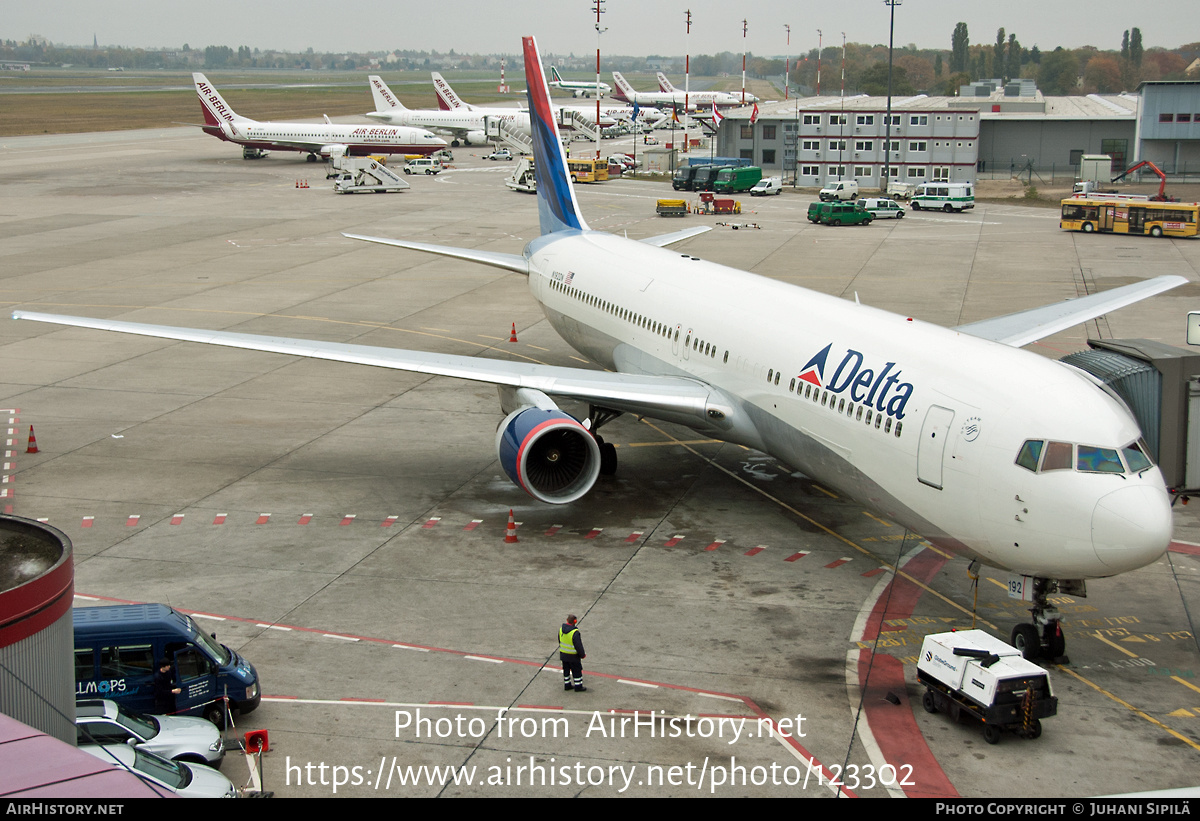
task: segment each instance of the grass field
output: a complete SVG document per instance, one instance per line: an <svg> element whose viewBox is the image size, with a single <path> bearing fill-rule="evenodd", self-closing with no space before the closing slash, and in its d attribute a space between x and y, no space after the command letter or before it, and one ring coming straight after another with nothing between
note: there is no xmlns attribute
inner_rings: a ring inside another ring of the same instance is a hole
<svg viewBox="0 0 1200 821"><path fill-rule="evenodd" d="M26 72L0 72L0 137L167 127L201 122L200 107L188 71L145 71L45 70ZM366 83L367 72L219 71L205 74L237 113L259 121L277 121L360 115L375 108ZM447 73L447 79L461 98L473 104L487 105L500 102L525 107L523 76L515 75L508 79L513 92L507 95L496 92L498 78L487 78L483 72ZM437 108L437 102L428 72L379 72L408 108ZM740 91L740 76L700 83L717 90ZM768 82L749 81L747 89L765 99L779 96ZM640 90L657 90L657 82L651 73L628 78Z"/></svg>

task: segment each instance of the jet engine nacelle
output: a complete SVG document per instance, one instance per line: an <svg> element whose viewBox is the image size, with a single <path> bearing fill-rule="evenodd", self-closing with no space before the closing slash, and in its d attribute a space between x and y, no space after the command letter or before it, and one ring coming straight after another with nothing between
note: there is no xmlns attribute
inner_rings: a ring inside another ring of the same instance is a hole
<svg viewBox="0 0 1200 821"><path fill-rule="evenodd" d="M601 459L599 447L594 436L577 420L560 410L527 406L515 410L506 417L498 429L496 446L501 465L511 480L537 500L553 504L566 504L581 498L591 489L599 476Z"/></svg>
<svg viewBox="0 0 1200 821"><path fill-rule="evenodd" d="M321 156L328 158L333 158L346 156L349 147L344 144L329 144L321 147L320 152Z"/></svg>
<svg viewBox="0 0 1200 821"><path fill-rule="evenodd" d="M485 145L488 141L486 133L481 130L468 131L465 138L465 142L469 145Z"/></svg>

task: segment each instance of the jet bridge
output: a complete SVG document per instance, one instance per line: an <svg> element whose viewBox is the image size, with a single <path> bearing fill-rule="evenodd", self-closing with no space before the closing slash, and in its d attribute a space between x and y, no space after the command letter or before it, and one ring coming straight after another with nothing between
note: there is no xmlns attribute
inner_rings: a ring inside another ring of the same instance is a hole
<svg viewBox="0 0 1200 821"><path fill-rule="evenodd" d="M1089 340L1090 350L1067 355L1060 360L1096 377L1123 399L1137 420L1147 443L1163 474L1168 488L1177 491L1200 489L1200 353L1145 339Z"/></svg>

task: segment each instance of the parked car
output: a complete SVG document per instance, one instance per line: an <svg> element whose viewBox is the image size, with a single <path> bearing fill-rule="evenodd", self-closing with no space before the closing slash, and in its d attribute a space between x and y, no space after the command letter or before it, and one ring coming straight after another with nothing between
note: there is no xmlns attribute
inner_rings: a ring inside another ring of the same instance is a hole
<svg viewBox="0 0 1200 821"><path fill-rule="evenodd" d="M144 715L131 711L109 699L89 699L76 702L77 746L132 743L139 747L169 759L219 767L224 755L224 742L218 728L206 719L189 717Z"/></svg>
<svg viewBox="0 0 1200 821"><path fill-rule="evenodd" d="M500 148L495 150L490 154L485 156L484 159L496 161L511 161L513 156L510 150L506 148Z"/></svg>
<svg viewBox="0 0 1200 821"><path fill-rule="evenodd" d="M237 796L237 791L230 779L214 769L205 766L171 761L139 747L132 747L125 744L91 745L79 748L90 754L117 767L131 771L143 779L181 797L214 798L232 798Z"/></svg>
<svg viewBox="0 0 1200 821"><path fill-rule="evenodd" d="M858 200L858 205L870 213L875 218L894 218L898 219L903 218L905 211L900 205L891 199L883 198L867 198Z"/></svg>

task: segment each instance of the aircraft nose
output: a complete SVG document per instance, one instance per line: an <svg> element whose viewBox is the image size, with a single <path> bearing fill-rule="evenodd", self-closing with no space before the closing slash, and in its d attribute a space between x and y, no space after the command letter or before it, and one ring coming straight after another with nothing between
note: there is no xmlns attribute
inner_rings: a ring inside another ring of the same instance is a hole
<svg viewBox="0 0 1200 821"><path fill-rule="evenodd" d="M1119 489L1102 497L1097 504L1092 516L1092 542L1098 558L1105 566L1118 573L1140 568L1156 560L1165 553L1172 535L1172 515L1165 488L1142 484Z"/></svg>

